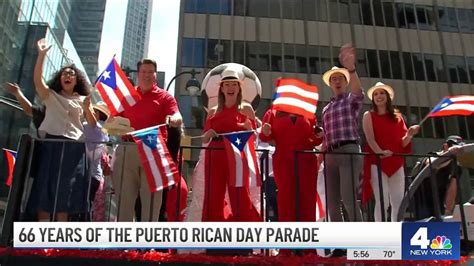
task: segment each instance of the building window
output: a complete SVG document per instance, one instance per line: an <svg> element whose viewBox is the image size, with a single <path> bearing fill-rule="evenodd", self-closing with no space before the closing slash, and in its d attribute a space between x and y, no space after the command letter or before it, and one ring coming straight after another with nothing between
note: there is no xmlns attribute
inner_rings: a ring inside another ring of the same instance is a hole
<svg viewBox="0 0 474 266"><path fill-rule="evenodd" d="M457 117L457 119L458 124L460 136L464 139L467 139L468 137L468 131L466 123L466 117L462 116Z"/></svg>
<svg viewBox="0 0 474 266"><path fill-rule="evenodd" d="M319 21L328 21L327 12L327 1L325 0L316 0L316 20Z"/></svg>
<svg viewBox="0 0 474 266"><path fill-rule="evenodd" d="M320 46L320 60L321 68L322 72L325 72L331 69L333 65L332 66L331 61L330 48L326 46Z"/></svg>
<svg viewBox="0 0 474 266"><path fill-rule="evenodd" d="M206 13L209 14L219 14L220 12L220 0L199 0L200 4L204 4L206 9Z"/></svg>
<svg viewBox="0 0 474 266"><path fill-rule="evenodd" d="M284 44L284 66L285 64L284 72L286 72L295 73L296 71L295 55L294 46L293 44Z"/></svg>
<svg viewBox="0 0 474 266"><path fill-rule="evenodd" d="M221 3L220 10L220 14L227 15L231 15L231 5L230 1L232 0L220 0L220 5Z"/></svg>
<svg viewBox="0 0 474 266"><path fill-rule="evenodd" d="M309 63L310 69L310 73L315 74L321 74L322 72L320 67L319 52L319 46L310 46L308 47Z"/></svg>
<svg viewBox="0 0 474 266"><path fill-rule="evenodd" d="M436 118L432 118L428 119L434 124L435 134L436 132L436 138L445 138L447 134L446 133L444 123L444 119L441 117L434 117ZM425 121L428 122L428 121L429 120Z"/></svg>
<svg viewBox="0 0 474 266"><path fill-rule="evenodd" d="M402 70L401 63L399 55L399 52L395 51L389 51L391 64L392 74L394 79L402 79Z"/></svg>
<svg viewBox="0 0 474 266"><path fill-rule="evenodd" d="M464 58L460 56L448 56L446 57L447 61L447 65L449 73L451 80L451 82L456 83L468 83L468 74L465 67L464 62Z"/></svg>
<svg viewBox="0 0 474 266"><path fill-rule="evenodd" d="M220 43L219 45L218 40L212 39L208 39L207 42L207 66L208 68L212 68L218 65L219 65L219 50L221 50L222 49Z"/></svg>
<svg viewBox="0 0 474 266"><path fill-rule="evenodd" d="M257 43L255 42L247 42L246 45L246 66L250 68L251 69L258 69L258 50Z"/></svg>
<svg viewBox="0 0 474 266"><path fill-rule="evenodd" d="M438 10L439 19L440 23L440 31L457 32L458 30L458 26L455 9L453 8L443 7L439 7Z"/></svg>
<svg viewBox="0 0 474 266"><path fill-rule="evenodd" d="M184 67L204 67L205 51L206 53L205 46L205 40L203 39L183 38L182 51L181 65Z"/></svg>
<svg viewBox="0 0 474 266"><path fill-rule="evenodd" d="M270 56L269 54L270 44L266 42L262 42L258 43L259 60L258 65L258 70L263 71L269 71L270 69Z"/></svg>
<svg viewBox="0 0 474 266"><path fill-rule="evenodd" d="M394 27L396 26L394 14L394 8L392 3L391 1L389 2L383 2L383 9L385 21L385 25L388 27Z"/></svg>
<svg viewBox="0 0 474 266"><path fill-rule="evenodd" d="M296 1L292 0L281 0L282 10L282 18L287 19L293 19L294 17L293 12L294 6ZM279 2L278 1L272 0L271 1L270 5L274 4L272 3L275 2ZM301 16L299 17L295 17L297 18L301 18Z"/></svg>
<svg viewBox="0 0 474 266"><path fill-rule="evenodd" d="M268 0L247 0L247 7L246 5L247 10L246 14L247 16L260 17L268 17ZM279 0L278 3L273 3L277 1L272 0L271 6L275 5L279 5Z"/></svg>
<svg viewBox="0 0 474 266"><path fill-rule="evenodd" d="M425 61L425 65L427 73L427 79L430 81L446 82L446 77L441 57L440 55L429 55L425 54L424 57Z"/></svg>
<svg viewBox="0 0 474 266"><path fill-rule="evenodd" d="M337 0L329 0L329 21L332 22L339 22L339 12Z"/></svg>
<svg viewBox="0 0 474 266"><path fill-rule="evenodd" d="M296 68L296 72L299 73L308 73L307 60L306 52L307 52L305 45L297 45L296 43L295 48L295 52Z"/></svg>
<svg viewBox="0 0 474 266"><path fill-rule="evenodd" d="M417 53L414 53L412 54L413 58L413 63L415 72L415 76L416 80L420 81L424 81L425 79L423 63L423 59L421 54Z"/></svg>
<svg viewBox="0 0 474 266"><path fill-rule="evenodd" d="M362 21L364 25L373 25L372 20L372 12L370 2L370 0L360 0L361 4Z"/></svg>
<svg viewBox="0 0 474 266"><path fill-rule="evenodd" d="M416 13L419 29L426 30L435 30L434 15L433 7L429 6L421 6L417 5L416 8Z"/></svg>
<svg viewBox="0 0 474 266"><path fill-rule="evenodd" d="M245 65L244 58L245 54L244 53L244 42L242 41L234 41L234 62L237 63Z"/></svg>
<svg viewBox="0 0 474 266"><path fill-rule="evenodd" d="M305 20L311 21L315 21L316 19L316 2L313 0L302 0L303 4L302 10L303 14Z"/></svg>
<svg viewBox="0 0 474 266"><path fill-rule="evenodd" d="M234 15L237 16L244 16L245 14L245 0L235 0L233 1L233 5Z"/></svg>
<svg viewBox="0 0 474 266"><path fill-rule="evenodd" d="M366 57L365 49L357 49L357 64L356 66L357 70L357 74L362 77L368 77L368 69Z"/></svg>
<svg viewBox="0 0 474 266"><path fill-rule="evenodd" d="M433 130L432 120L429 119L423 123L421 127L422 129L422 136L425 138L432 138L434 137ZM430 108L426 107L419 107L421 116L419 116L423 118L430 112ZM414 108L418 109L418 107L411 107L413 110Z"/></svg>
<svg viewBox="0 0 474 266"><path fill-rule="evenodd" d="M371 50L367 49L366 51L367 57L367 61L369 68L369 76L375 78L380 78L378 64L377 51L375 50Z"/></svg>
<svg viewBox="0 0 474 266"><path fill-rule="evenodd" d="M387 51L379 51L380 62L382 73L382 78L386 78L388 79L392 78L391 74L390 65L391 67L389 56L389 52Z"/></svg>
<svg viewBox="0 0 474 266"><path fill-rule="evenodd" d="M378 26L385 26L384 21L383 10L381 1L372 1L374 12L375 25Z"/></svg>
<svg viewBox="0 0 474 266"><path fill-rule="evenodd" d="M474 57L469 57L468 60L469 76L470 74L471 83L474 83Z"/></svg>
<svg viewBox="0 0 474 266"><path fill-rule="evenodd" d="M181 61L181 65L184 67L192 67L193 65L193 39L191 38L183 38L182 51L181 56L182 54Z"/></svg>
<svg viewBox="0 0 474 266"><path fill-rule="evenodd" d="M360 10L361 12L360 4L359 0L354 0L350 1L350 11L351 23L354 24L360 24L362 23L361 14Z"/></svg>
<svg viewBox="0 0 474 266"><path fill-rule="evenodd" d="M279 43L271 43L271 50L270 48L271 54L271 66L272 66L271 70L274 71L279 72L283 72L282 65L282 58L281 54L282 50L282 45Z"/></svg>
<svg viewBox="0 0 474 266"><path fill-rule="evenodd" d="M403 52L403 63L404 63L406 79L409 80L414 80L413 66L412 63L411 54L407 52Z"/></svg>

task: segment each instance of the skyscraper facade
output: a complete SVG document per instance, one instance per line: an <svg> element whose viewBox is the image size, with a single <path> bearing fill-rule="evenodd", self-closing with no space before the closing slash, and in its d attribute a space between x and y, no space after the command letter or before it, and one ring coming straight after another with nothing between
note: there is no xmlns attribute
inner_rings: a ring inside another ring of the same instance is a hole
<svg viewBox="0 0 474 266"><path fill-rule="evenodd" d="M88 0L80 1L76 0L71 2L71 14L68 26L68 31L84 66L88 76L92 82L96 80L98 73L98 61L104 18L106 4L106 0Z"/></svg>
<svg viewBox="0 0 474 266"><path fill-rule="evenodd" d="M24 94L31 102L35 102L35 90L33 84L33 71L37 55L36 42L41 38L45 37L52 46L45 59L43 78L47 80L64 65L74 63L81 70L85 70L71 38L67 30L73 1L38 1L32 0L18 1L10 0L8 1L0 1L0 38L0 84L7 82L14 82L19 84ZM0 137L0 147L15 148L20 134L35 132L30 126L30 119L21 112L4 104L0 104L0 129L2 133ZM2 97L12 98L4 90L0 90Z"/></svg>
<svg viewBox="0 0 474 266"><path fill-rule="evenodd" d="M400 0L218 0L213 1L181 0L177 67L177 73L193 69L201 71L200 80L214 67L222 63L233 62L244 64L256 72L262 84L262 98L256 115L261 117L270 105L276 79L280 77L294 77L318 86L320 95L317 114L320 119L322 107L330 101L331 91L322 81L322 74L338 63L338 51L344 43L353 43L357 49L357 68L363 87L367 89L379 81L392 85L396 92L395 105L404 114L409 125L417 124L444 96L465 94L473 95L474 89L474 1L433 0L404 1ZM448 135L457 134L468 140L474 140L474 116L429 119L422 125L422 129L415 141L415 151L421 153L439 149L441 143ZM203 115L190 108L191 97L185 89L186 77L177 80L176 93L189 132L201 132ZM363 110L368 110L370 103L366 98Z"/></svg>
<svg viewBox="0 0 474 266"><path fill-rule="evenodd" d="M146 0L134 1L132 0L128 2L126 19L124 37L122 52L122 59L121 64L122 68L135 69L138 61L148 55L148 48L150 36L151 19L152 11L152 0Z"/></svg>

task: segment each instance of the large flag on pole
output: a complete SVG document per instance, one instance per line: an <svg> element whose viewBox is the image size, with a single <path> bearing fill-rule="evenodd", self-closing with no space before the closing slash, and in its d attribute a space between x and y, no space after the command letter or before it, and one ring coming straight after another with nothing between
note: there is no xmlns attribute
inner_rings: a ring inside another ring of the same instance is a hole
<svg viewBox="0 0 474 266"><path fill-rule="evenodd" d="M110 110L112 115L115 115L134 105L141 98L139 94L130 82L123 71L120 67L116 61L114 57L107 67L98 78L96 82L96 86L100 94L104 101L107 105Z"/></svg>
<svg viewBox="0 0 474 266"><path fill-rule="evenodd" d="M316 111L317 103L319 96L317 87L313 85L307 84L297 79L278 79L276 84L277 88L273 101L273 109L290 113L295 114L301 115L308 118L314 118Z"/></svg>
<svg viewBox="0 0 474 266"><path fill-rule="evenodd" d="M137 142L140 159L146 175L149 186L151 192L155 192L179 182L180 178L181 178L169 152L166 146L166 143L161 134L159 127L151 127L153 128L138 131L132 135L135 142Z"/></svg>
<svg viewBox="0 0 474 266"><path fill-rule="evenodd" d="M261 186L261 183L255 146L255 133L252 131L246 131L244 132L237 132L222 134L224 138L224 146L227 157L230 180L229 184L234 187L238 187Z"/></svg>
<svg viewBox="0 0 474 266"><path fill-rule="evenodd" d="M458 96L450 96L443 98L441 102L436 105L433 109L428 115L428 117L435 117L446 116L459 115L468 116L474 114L474 96L468 95L460 95Z"/></svg>
<svg viewBox="0 0 474 266"><path fill-rule="evenodd" d="M4 152L5 150L5 155L7 160L8 172L9 173L6 181L6 185L9 186L10 186L12 181L13 175L14 166L16 159L17 152L7 149L3 148Z"/></svg>

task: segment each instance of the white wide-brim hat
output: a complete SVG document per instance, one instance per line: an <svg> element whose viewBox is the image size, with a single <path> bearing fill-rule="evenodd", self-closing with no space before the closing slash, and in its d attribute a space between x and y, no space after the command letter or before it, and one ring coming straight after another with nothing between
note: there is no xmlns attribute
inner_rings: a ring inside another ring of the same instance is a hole
<svg viewBox="0 0 474 266"><path fill-rule="evenodd" d="M237 81L242 84L242 81L239 76L237 71L236 71L232 69L227 69L223 71L221 75L221 79L220 83L227 81Z"/></svg>
<svg viewBox="0 0 474 266"><path fill-rule="evenodd" d="M334 66L328 71L323 74L323 79L324 83L328 86L330 86L330 78L333 74L338 73L340 73L344 75L348 83L350 82L350 76L349 71L345 68L340 68L336 66Z"/></svg>
<svg viewBox="0 0 474 266"><path fill-rule="evenodd" d="M110 115L110 111L106 104L105 103L101 101L102 102L98 102L95 104L93 104L92 108L101 112L105 115L107 116L107 119Z"/></svg>
<svg viewBox="0 0 474 266"><path fill-rule="evenodd" d="M372 100L373 92L377 89L384 89L389 95L392 101L394 98L394 91L392 87L381 82L377 82L376 84L367 91L368 98L371 100Z"/></svg>
<svg viewBox="0 0 474 266"><path fill-rule="evenodd" d="M126 118L118 116L116 116L106 121L104 126L103 127L103 131L108 134L111 135L115 135L119 136L120 135L124 135L132 131L134 131L134 128L130 126L130 120Z"/></svg>

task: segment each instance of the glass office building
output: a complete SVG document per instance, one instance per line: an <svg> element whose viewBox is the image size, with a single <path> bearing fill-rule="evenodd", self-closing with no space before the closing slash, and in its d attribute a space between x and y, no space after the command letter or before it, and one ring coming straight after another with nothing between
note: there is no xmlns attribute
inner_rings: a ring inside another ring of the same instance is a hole
<svg viewBox="0 0 474 266"><path fill-rule="evenodd" d="M262 99L256 115L261 117L270 104L276 79L280 77L294 77L318 86L320 95L317 114L319 119L322 108L330 99L331 91L322 81L322 74L338 62L338 51L343 44L351 42L357 49L357 68L363 87L367 89L379 81L389 84L396 90L395 104L407 118L407 124L417 124L446 95L474 94L474 0L432 0L407 1L399 0L181 0L177 73L194 68L201 72L200 79L214 66L227 62L241 63L254 70L259 77L263 87ZM440 148L442 140L452 134L458 134L470 142L474 139L474 117L431 118L423 124L420 134L415 139L415 152L423 153ZM185 89L186 76L177 80L176 93L189 133L195 135L200 134L205 116L191 107L191 97ZM366 98L365 111L370 107L370 101ZM193 160L198 159L194 153Z"/></svg>
<svg viewBox="0 0 474 266"><path fill-rule="evenodd" d="M44 65L44 79L49 80L54 73L66 64L74 63L80 69L84 71L85 69L70 37L66 30L69 22L69 16L71 9L71 1L54 1L26 0L22 1L6 0L0 2L0 83L2 87L5 82L14 82L19 84L25 96L34 104L39 103L35 96L35 91L33 83L33 71L37 56L36 42L44 36L52 47L48 53ZM23 134L36 135L36 130L30 125L31 120L22 111L12 107L4 102L10 102L5 98L14 99L5 90L0 89L0 144L1 148L17 149L19 137ZM7 177L6 161L2 152L0 156L0 184ZM0 186L0 198L6 190L4 186Z"/></svg>

